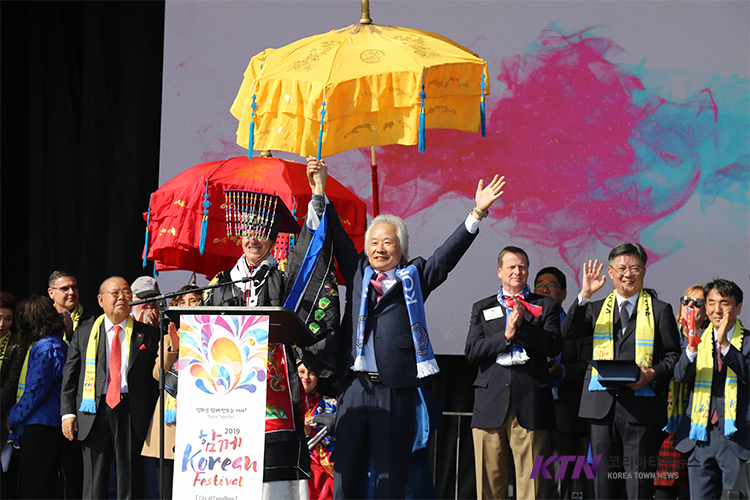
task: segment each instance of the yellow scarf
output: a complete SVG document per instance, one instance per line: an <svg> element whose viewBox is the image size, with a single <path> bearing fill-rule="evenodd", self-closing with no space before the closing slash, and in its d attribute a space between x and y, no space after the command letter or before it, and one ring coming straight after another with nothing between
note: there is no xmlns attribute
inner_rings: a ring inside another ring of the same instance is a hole
<svg viewBox="0 0 750 500"><path fill-rule="evenodd" d="M9 341L11 337L11 335L10 330L7 334L0 339L0 369L2 368L2 364L5 358L6 351L9 344Z"/></svg>
<svg viewBox="0 0 750 500"><path fill-rule="evenodd" d="M653 366L653 346L655 330L652 297L642 289L638 296L636 308L637 312L636 321L636 348L635 355L637 364L649 368ZM613 335L614 321L614 311L616 307L616 293L614 290L604 301L598 317L595 324L593 336L593 360L614 360L614 339ZM592 374L589 386L589 391L602 391L607 389L598 382L598 371L592 367ZM638 396L656 396L649 384L634 392Z"/></svg>
<svg viewBox="0 0 750 500"><path fill-rule="evenodd" d="M106 316L103 314L97 318L92 327L86 353L84 382L82 402L79 411L92 414L96 413L95 391L96 389L96 361L98 350L100 328ZM133 317L128 316L124 349L129 356L134 323Z"/></svg>
<svg viewBox="0 0 750 500"><path fill-rule="evenodd" d="M712 381L714 369L714 348L713 325L709 325L703 333L698 349L696 361L696 373L693 392L693 401L691 411L691 425L689 438L694 441L707 441L707 426L709 417ZM727 370L724 389L724 436L731 436L736 432L737 402L738 387L736 373L727 366ZM741 321L737 319L734 326L734 333L729 343L741 352L744 329Z"/></svg>
<svg viewBox="0 0 750 500"><path fill-rule="evenodd" d="M30 352L35 344L36 342L30 345L26 353L19 380L17 391L16 399L16 403L20 400L25 390L25 384L27 375L29 358Z"/></svg>

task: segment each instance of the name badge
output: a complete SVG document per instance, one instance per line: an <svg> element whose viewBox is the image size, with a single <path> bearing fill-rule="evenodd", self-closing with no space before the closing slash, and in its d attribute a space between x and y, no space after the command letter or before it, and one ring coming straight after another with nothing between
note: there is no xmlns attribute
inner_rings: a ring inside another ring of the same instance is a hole
<svg viewBox="0 0 750 500"><path fill-rule="evenodd" d="M483 313L485 321L489 321L495 319L500 318L504 316L504 307L499 305L499 306L484 310Z"/></svg>

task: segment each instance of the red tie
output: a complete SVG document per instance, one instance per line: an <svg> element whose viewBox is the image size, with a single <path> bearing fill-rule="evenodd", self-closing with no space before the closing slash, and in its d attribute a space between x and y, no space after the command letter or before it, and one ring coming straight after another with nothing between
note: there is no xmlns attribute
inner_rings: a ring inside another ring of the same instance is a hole
<svg viewBox="0 0 750 500"><path fill-rule="evenodd" d="M109 364L109 382L107 387L106 402L109 407L113 409L120 403L121 375L121 344L119 336L121 330L121 326L115 324L114 328L115 332L112 341Z"/></svg>
<svg viewBox="0 0 750 500"><path fill-rule="evenodd" d="M387 274L382 272L377 274L376 279L370 281L377 294L376 303L382 298L384 292L382 287L384 279L387 279Z"/></svg>
<svg viewBox="0 0 750 500"><path fill-rule="evenodd" d="M525 296L522 292L514 296L506 295L504 294L502 297L505 302L506 307L511 308L515 308L516 300L520 303L524 310L528 312L533 316L538 318L542 313L543 307L524 301Z"/></svg>

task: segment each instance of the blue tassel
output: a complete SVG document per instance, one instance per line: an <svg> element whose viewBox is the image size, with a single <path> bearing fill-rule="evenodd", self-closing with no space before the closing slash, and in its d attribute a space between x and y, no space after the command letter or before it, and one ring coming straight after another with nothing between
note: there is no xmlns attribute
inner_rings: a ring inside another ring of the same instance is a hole
<svg viewBox="0 0 750 500"><path fill-rule="evenodd" d="M424 68L423 70L422 79L422 83L420 95L420 113L419 117L418 144L418 150L420 154L425 152L426 137L425 112L425 100L426 96L424 84Z"/></svg>
<svg viewBox="0 0 750 500"><path fill-rule="evenodd" d="M486 121L485 100L486 78L484 72L481 77L481 85L480 83L481 90L480 111L480 115L481 131L482 137L486 137ZM485 70L486 68L486 61L485 63Z"/></svg>
<svg viewBox="0 0 750 500"><path fill-rule="evenodd" d="M251 117L251 121L249 129L248 156L248 157L252 159L254 146L254 124L256 113L257 106L256 99L256 95L253 93L251 106L252 110Z"/></svg>
<svg viewBox="0 0 750 500"><path fill-rule="evenodd" d="M480 103L480 113L481 127L481 131L482 137L486 137L486 121L485 106L485 102L483 99Z"/></svg>
<svg viewBox="0 0 750 500"><path fill-rule="evenodd" d="M94 399L84 398L81 403L79 410L81 412L92 414L96 414L96 404Z"/></svg>
<svg viewBox="0 0 750 500"><path fill-rule="evenodd" d="M323 128L324 124L324 119L327 112L325 108L326 106L326 89L324 89L324 98L321 104L322 108L320 114L321 118L320 119L320 124L318 146L317 158L319 161L322 157Z"/></svg>
<svg viewBox="0 0 750 500"><path fill-rule="evenodd" d="M250 126L249 139L248 156L251 160L253 156L254 134L254 122L251 122Z"/></svg>
<svg viewBox="0 0 750 500"><path fill-rule="evenodd" d="M206 190L203 196L204 198L202 205L204 207L201 227L200 244L199 250L201 255L203 255L205 248L207 235L208 217L208 209L211 204L208 200L209 200L208 187L208 180L206 180Z"/></svg>
<svg viewBox="0 0 750 500"><path fill-rule="evenodd" d="M153 276L154 278L158 278L159 274L159 273L156 269L154 265Z"/></svg>
<svg viewBox="0 0 750 500"><path fill-rule="evenodd" d="M149 197L149 205L147 217L147 224L145 234L144 252L142 266L145 269L147 265L147 261L149 241L150 212L151 208L150 204L153 193Z"/></svg>

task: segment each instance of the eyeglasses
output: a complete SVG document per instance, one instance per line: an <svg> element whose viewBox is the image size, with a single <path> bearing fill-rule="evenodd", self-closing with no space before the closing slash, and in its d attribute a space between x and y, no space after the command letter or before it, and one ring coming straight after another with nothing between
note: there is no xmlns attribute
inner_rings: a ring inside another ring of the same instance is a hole
<svg viewBox="0 0 750 500"><path fill-rule="evenodd" d="M705 300L700 298L694 298L686 296L683 296L680 300L680 304L684 306L690 306L692 302L695 307L699 308L704 306L705 304Z"/></svg>
<svg viewBox="0 0 750 500"><path fill-rule="evenodd" d="M132 291L130 290L110 290L103 293L105 293L111 294L116 299L122 296L126 299L128 300L132 299L133 295Z"/></svg>
<svg viewBox="0 0 750 500"><path fill-rule="evenodd" d="M550 283L552 284L541 284L535 285L535 290L541 290L545 288L550 292L554 292L562 288L559 285L555 283Z"/></svg>
<svg viewBox="0 0 750 500"><path fill-rule="evenodd" d="M644 267L632 266L627 268L623 267L614 268L610 266L610 269L612 269L621 277L622 277L629 273L633 275L633 276L637 276L641 274L645 268Z"/></svg>
<svg viewBox="0 0 750 500"><path fill-rule="evenodd" d="M62 287L50 287L54 290L58 290L64 293L68 293L70 291L76 291L78 288L77 284L73 284L75 285L71 285Z"/></svg>

